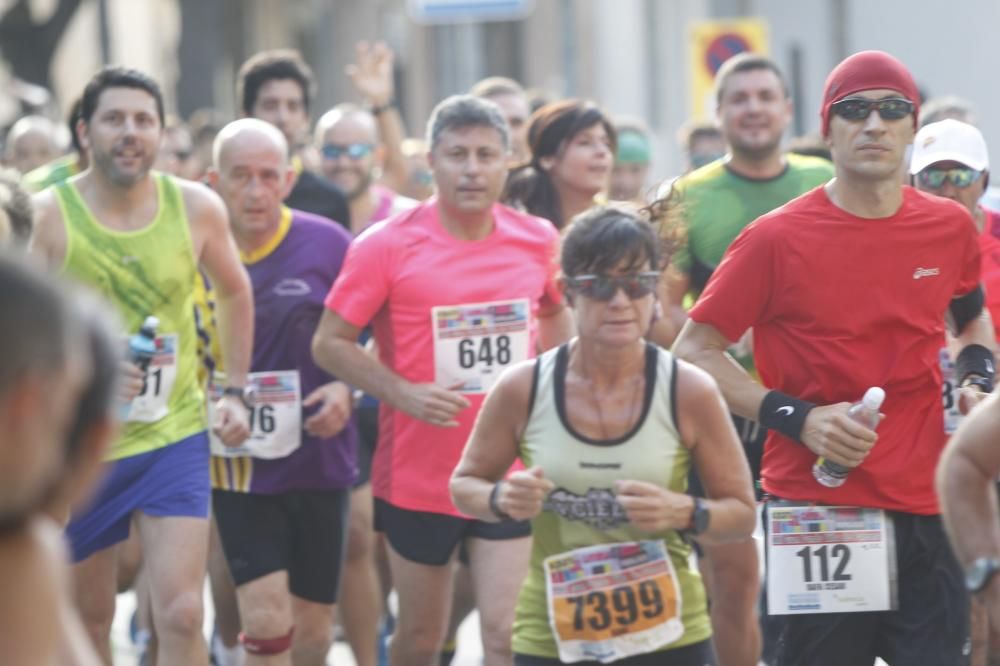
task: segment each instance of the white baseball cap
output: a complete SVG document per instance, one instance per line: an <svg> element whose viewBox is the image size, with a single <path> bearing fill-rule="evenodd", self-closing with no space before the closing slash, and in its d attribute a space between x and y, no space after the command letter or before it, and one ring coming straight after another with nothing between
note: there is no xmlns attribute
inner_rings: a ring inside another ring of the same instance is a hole
<svg viewBox="0 0 1000 666"><path fill-rule="evenodd" d="M951 161L957 162L977 171L989 169L989 162L987 148L982 134L975 126L952 119L945 119L925 126L918 131L914 140L909 173L916 174L933 164L938 162Z"/></svg>

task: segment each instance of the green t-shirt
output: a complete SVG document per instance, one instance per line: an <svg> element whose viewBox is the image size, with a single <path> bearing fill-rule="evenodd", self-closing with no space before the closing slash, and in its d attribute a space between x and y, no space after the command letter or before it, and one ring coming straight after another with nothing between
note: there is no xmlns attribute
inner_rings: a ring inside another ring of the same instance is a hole
<svg viewBox="0 0 1000 666"><path fill-rule="evenodd" d="M685 245L677 251L672 260L673 265L691 278L691 289L694 296L700 294L712 272L717 267L730 244L742 230L754 220L808 191L830 180L834 175L833 164L821 158L787 154L787 168L777 177L765 180L752 180L736 174L727 167L724 160L718 160L675 180L674 187L686 229L687 240Z"/></svg>

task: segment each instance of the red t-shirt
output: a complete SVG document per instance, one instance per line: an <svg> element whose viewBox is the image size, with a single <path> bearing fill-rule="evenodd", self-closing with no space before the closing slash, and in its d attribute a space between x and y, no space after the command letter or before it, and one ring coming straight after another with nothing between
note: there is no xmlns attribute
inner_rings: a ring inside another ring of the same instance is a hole
<svg viewBox="0 0 1000 666"><path fill-rule="evenodd" d="M753 326L755 362L764 385L820 405L860 400L868 386L883 386L887 395L882 411L887 415L878 428L879 440L863 464L851 472L843 486L832 490L817 483L810 472L816 457L808 448L771 430L766 443L762 467L763 489L782 498L888 509L919 514L939 513L933 482L934 471L944 443L939 352L944 343L944 321L950 299L974 290L980 275L980 258L975 226L968 212L957 203L903 187L903 202L898 212L888 218L864 219L845 212L832 203L821 186L753 222L733 242L690 315L695 321L712 325L733 342Z"/></svg>
<svg viewBox="0 0 1000 666"><path fill-rule="evenodd" d="M995 338L1000 342L1000 213L983 208L984 218L983 230L979 237L981 256L981 267L982 275L981 280L986 294L986 306L992 318L995 331Z"/></svg>
<svg viewBox="0 0 1000 666"><path fill-rule="evenodd" d="M440 377L435 355L445 348L436 348L432 307L458 306L528 299L529 357L534 357L538 306L561 303L561 295L556 282L558 234L550 222L496 204L493 209L494 230L487 238L477 241L456 240L440 224L436 200L431 200L368 228L350 247L343 267L326 300L326 306L354 326L363 327L371 323L382 363L406 380L415 383L438 382L441 386L454 387L447 377ZM472 405L458 414L459 427L443 428L415 419L383 402L380 407L379 437L372 468L373 494L399 508L461 516L450 500L448 485L485 396L482 392L465 393ZM472 361L485 351L480 345ZM438 330L450 322L438 320Z"/></svg>

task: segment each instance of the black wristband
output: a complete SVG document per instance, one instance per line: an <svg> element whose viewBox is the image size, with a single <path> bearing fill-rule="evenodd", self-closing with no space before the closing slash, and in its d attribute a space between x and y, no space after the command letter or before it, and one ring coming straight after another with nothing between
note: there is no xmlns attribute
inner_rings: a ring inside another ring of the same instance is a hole
<svg viewBox="0 0 1000 666"><path fill-rule="evenodd" d="M758 413L758 423L766 428L775 430L797 442L801 442L801 435L807 415L815 404L788 395L776 390L771 390L766 394Z"/></svg>
<svg viewBox="0 0 1000 666"><path fill-rule="evenodd" d="M488 502L490 511L503 522L511 521L514 519L499 507L498 500L498 494L502 481L496 482L491 491Z"/></svg>
<svg viewBox="0 0 1000 666"><path fill-rule="evenodd" d="M394 100L390 100L384 104L378 105L371 105L368 110L373 116L377 116L395 106Z"/></svg>
<svg viewBox="0 0 1000 666"><path fill-rule="evenodd" d="M969 344L962 348L955 361L955 371L960 387L971 374L979 377L971 383L979 385L983 392L992 392L995 373L995 363L992 351L980 344Z"/></svg>

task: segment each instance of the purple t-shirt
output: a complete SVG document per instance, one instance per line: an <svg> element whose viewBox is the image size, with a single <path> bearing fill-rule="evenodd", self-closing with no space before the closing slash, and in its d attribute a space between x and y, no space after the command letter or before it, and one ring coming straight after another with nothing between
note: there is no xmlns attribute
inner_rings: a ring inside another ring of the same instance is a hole
<svg viewBox="0 0 1000 666"><path fill-rule="evenodd" d="M315 388L334 380L333 376L317 367L311 356L311 341L324 309L324 299L339 272L352 237L340 226L323 217L294 210L287 234L269 254L246 265L253 287L255 310L255 334L251 372L275 370L298 370L303 401ZM358 442L353 418L344 430L332 438L323 439L311 436L303 429L301 446L286 457L270 460L251 458L213 458L213 480L216 488L263 494L276 494L292 490L317 490L350 487L357 476L356 452ZM318 409L319 405L303 409L302 423Z"/></svg>

